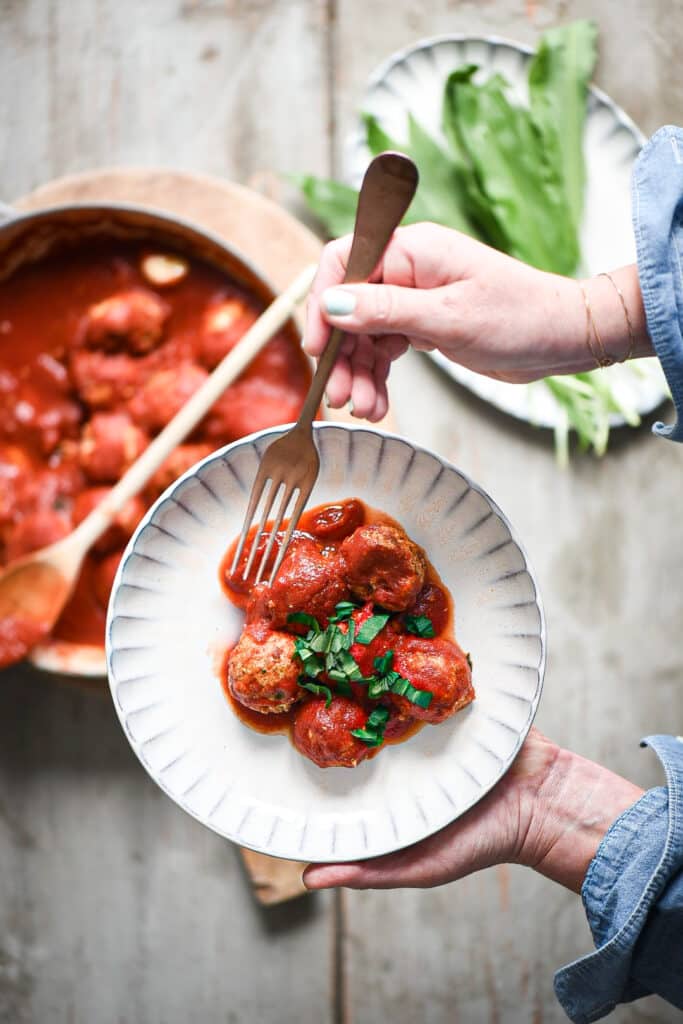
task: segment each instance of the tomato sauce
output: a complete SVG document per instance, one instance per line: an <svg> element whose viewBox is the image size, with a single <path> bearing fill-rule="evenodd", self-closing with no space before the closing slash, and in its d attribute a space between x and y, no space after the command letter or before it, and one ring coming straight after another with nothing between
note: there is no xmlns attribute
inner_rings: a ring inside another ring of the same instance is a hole
<svg viewBox="0 0 683 1024"><path fill-rule="evenodd" d="M292 538L305 538L315 543L323 554L334 558L344 540L359 526L374 524L387 525L403 531L395 519L355 498L312 508L302 514ZM242 578L258 524L251 528L235 573L231 572L239 538L232 542L220 564L219 579L223 591L232 604L243 610L249 603L261 556L266 546L273 524L272 520L267 525L249 576ZM454 601L431 562L425 557L426 568L423 587L410 613L428 616L434 625L434 638L454 641ZM231 692L228 681L228 665L232 646L225 653L219 667L220 683L227 701L233 712L246 726L264 734L279 733L288 734L291 739L299 704L294 705L289 711L269 714L253 710L240 703ZM385 733L384 745L399 744L420 731L424 723L415 719L392 723ZM274 544L268 567L272 567L288 524L285 520ZM357 700L369 711L373 705L362 697L358 686ZM383 651L368 645L368 659L370 666L374 655ZM378 747L369 751L367 758L373 758L382 748Z"/></svg>
<svg viewBox="0 0 683 1024"><path fill-rule="evenodd" d="M262 310L262 303L209 263L177 256L181 274L173 284L150 278L144 258L158 251L145 244L111 239L80 243L55 251L35 263L25 265L0 284L0 565L58 539L75 526L74 505L84 493L100 488L100 498L252 324ZM180 446L145 489L143 511L171 481L212 450L256 430L290 421L298 415L311 379L309 365L292 330L281 331L214 406L185 445ZM55 639L103 645L107 590L111 581L111 553L122 550L142 510L137 508L135 520L122 523L87 559L71 600L52 634ZM11 657L9 638L0 630L0 657Z"/></svg>

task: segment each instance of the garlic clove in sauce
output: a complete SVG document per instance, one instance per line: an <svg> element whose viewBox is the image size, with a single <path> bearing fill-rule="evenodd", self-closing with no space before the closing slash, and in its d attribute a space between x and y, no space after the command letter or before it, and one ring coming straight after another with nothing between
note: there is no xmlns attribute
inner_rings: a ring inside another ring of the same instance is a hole
<svg viewBox="0 0 683 1024"><path fill-rule="evenodd" d="M141 271L146 280L152 285L160 288L173 286L177 284L187 275L189 267L187 261L178 256L159 253L152 253L143 257L140 266Z"/></svg>

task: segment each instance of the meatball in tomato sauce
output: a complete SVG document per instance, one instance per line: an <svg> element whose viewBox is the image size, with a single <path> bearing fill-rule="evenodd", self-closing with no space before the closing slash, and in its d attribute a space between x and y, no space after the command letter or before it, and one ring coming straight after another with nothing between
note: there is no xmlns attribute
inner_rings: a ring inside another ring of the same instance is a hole
<svg viewBox="0 0 683 1024"><path fill-rule="evenodd" d="M348 597L348 589L343 577L343 566L334 554L325 554L316 543L305 537L299 537L292 541L274 582L271 586L262 584L254 588L247 609L247 621L265 619L275 627L287 626L289 614L303 610L323 624L334 611L336 604Z"/></svg>
<svg viewBox="0 0 683 1024"><path fill-rule="evenodd" d="M321 768L336 767L354 767L368 756L370 749L365 743L352 735L352 730L365 728L367 714L359 704L352 700L342 697L333 697L328 707L324 699L309 700L298 710L294 721L293 742L297 750Z"/></svg>
<svg viewBox="0 0 683 1024"><path fill-rule="evenodd" d="M90 347L111 351L124 347L135 353L144 353L155 347L161 340L164 324L170 313L170 308L166 302L154 293L141 288L136 288L109 296L91 307L86 315L83 327L84 342Z"/></svg>
<svg viewBox="0 0 683 1024"><path fill-rule="evenodd" d="M403 611L414 602L424 583L426 567L425 559L421 550L399 527L386 524L360 526L341 544L341 553L346 566L346 578L353 595L365 601L370 600L390 611Z"/></svg>
<svg viewBox="0 0 683 1024"><path fill-rule="evenodd" d="M148 443L148 436L138 427L134 425L130 417L124 412L100 412L94 414L83 430L79 448L79 458L81 467L90 480L97 483L115 483L144 450Z"/></svg>
<svg viewBox="0 0 683 1024"><path fill-rule="evenodd" d="M255 633L249 630L245 630L230 655L228 661L228 683L231 694L239 703L252 710L266 714L287 712L300 698L303 690L297 685L300 669L294 659L295 649L295 638L286 632L272 631Z"/></svg>
<svg viewBox="0 0 683 1024"><path fill-rule="evenodd" d="M403 677L409 680L416 689L429 691L432 695L430 705L425 708L411 703L406 697L391 693L386 698L390 706L401 715L432 723L441 722L463 708L473 700L475 695L472 685L470 666L464 653L455 643L446 639L423 639L403 636L397 639L394 649L393 668Z"/></svg>

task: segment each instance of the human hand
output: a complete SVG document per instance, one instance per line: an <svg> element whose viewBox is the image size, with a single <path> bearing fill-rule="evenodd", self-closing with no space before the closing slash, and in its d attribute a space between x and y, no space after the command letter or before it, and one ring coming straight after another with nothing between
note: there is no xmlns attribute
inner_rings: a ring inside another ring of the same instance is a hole
<svg viewBox="0 0 683 1024"><path fill-rule="evenodd" d="M526 382L553 374L578 372L596 367L586 341L586 310L578 281L540 271L453 230L427 223L397 229L369 284L342 284L351 244L350 235L326 245L308 303L305 346L310 355L320 356L327 342L331 324L348 332L326 391L331 407L341 407L351 398L354 415L376 421L385 415L388 405L386 383L392 361L411 347L422 350L437 349L450 359L480 373L505 381ZM622 308L611 283L601 276L582 282L607 351L621 359L630 343ZM651 354L635 267L613 271L629 307L637 338L638 354Z"/></svg>
<svg viewBox="0 0 683 1024"><path fill-rule="evenodd" d="M517 863L527 865L578 893L590 862L611 823L642 794L642 790L604 768L559 747L533 728L511 768L493 790L456 822L415 845L392 854L351 864L311 865L304 871L303 881L309 889L343 886L357 888L431 887L453 881L497 863Z"/></svg>

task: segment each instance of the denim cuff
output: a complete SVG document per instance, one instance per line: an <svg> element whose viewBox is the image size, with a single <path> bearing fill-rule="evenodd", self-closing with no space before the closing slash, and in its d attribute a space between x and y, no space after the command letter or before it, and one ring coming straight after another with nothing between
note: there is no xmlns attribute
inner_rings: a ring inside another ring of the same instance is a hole
<svg viewBox="0 0 683 1024"><path fill-rule="evenodd" d="M670 934L670 917L661 914L654 928L652 912L674 878L679 882L683 861L683 739L669 736L653 736L641 741L657 752L665 770L668 787L650 790L616 820L604 838L589 868L582 890L582 897L597 950L562 968L555 976L555 992L569 1018L577 1024L588 1024L608 1014L617 1005L658 991L676 1005L683 1005L683 976L673 961L670 941L658 948L659 938ZM676 899L673 913L678 916L683 910Z"/></svg>
<svg viewBox="0 0 683 1024"><path fill-rule="evenodd" d="M650 338L663 368L677 412L677 421L669 426L657 421L652 431L671 440L683 441L683 280L680 254L683 249L683 130L673 126L665 126L655 133L642 150L635 164L632 183L632 206L639 278Z"/></svg>

